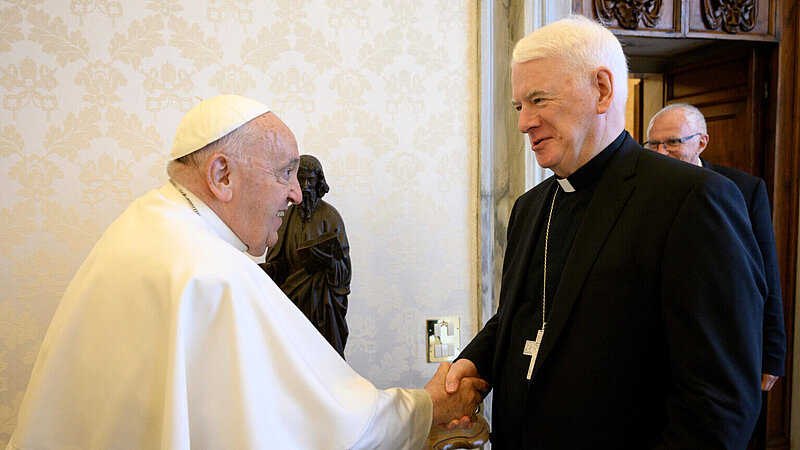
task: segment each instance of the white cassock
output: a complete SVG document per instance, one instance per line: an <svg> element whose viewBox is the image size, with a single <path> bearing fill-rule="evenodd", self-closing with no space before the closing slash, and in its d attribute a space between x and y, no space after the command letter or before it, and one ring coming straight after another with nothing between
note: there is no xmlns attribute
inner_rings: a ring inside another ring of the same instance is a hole
<svg viewBox="0 0 800 450"><path fill-rule="evenodd" d="M430 430L433 406L426 391L401 389L379 390L350 368L266 274L243 251L246 247L209 208L184 188L201 215L197 215L175 187L169 184L136 200L105 232L73 278L56 312L39 353L9 449L274 449L421 448Z"/></svg>

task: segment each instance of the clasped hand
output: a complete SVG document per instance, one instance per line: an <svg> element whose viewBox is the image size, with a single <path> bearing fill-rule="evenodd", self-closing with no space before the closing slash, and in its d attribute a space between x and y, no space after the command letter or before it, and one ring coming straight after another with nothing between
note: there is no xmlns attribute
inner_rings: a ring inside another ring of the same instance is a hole
<svg viewBox="0 0 800 450"><path fill-rule="evenodd" d="M449 429L469 427L473 421L477 420L476 414L478 406L489 389L489 383L477 377L477 373L473 376L461 377L456 387L449 392L445 387L445 381L452 364L448 362L442 362L431 380L426 384L425 389L429 394L433 402L433 424Z"/></svg>

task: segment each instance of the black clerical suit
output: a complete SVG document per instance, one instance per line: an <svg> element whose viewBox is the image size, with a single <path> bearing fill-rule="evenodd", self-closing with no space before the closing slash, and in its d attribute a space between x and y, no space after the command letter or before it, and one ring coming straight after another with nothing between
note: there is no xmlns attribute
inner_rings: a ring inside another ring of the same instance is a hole
<svg viewBox="0 0 800 450"><path fill-rule="evenodd" d="M529 327L527 339L533 340L542 323L541 308L524 309L525 302L541 303L541 285L530 287L529 278L542 270L531 263L547 220L556 182L552 176L519 198L511 212L498 311L459 356L471 360L495 389L492 422L492 448L578 449L593 448L743 448L752 432L760 407L761 331L765 285L763 267L742 197L734 184L721 175L645 150L625 132L605 150L611 151L574 235L567 243L549 242L548 259L557 260L557 252L564 251L563 272L546 275L560 278L547 305L547 327L530 380L517 392L499 392L517 386L527 376L523 367L505 372L523 354L524 341L510 341L521 320ZM519 397L517 403L498 400Z"/></svg>
<svg viewBox="0 0 800 450"><path fill-rule="evenodd" d="M760 178L743 171L723 166L711 164L701 158L703 167L710 169L728 178L734 182L742 193L746 204L753 233L761 252L764 264L768 291L764 308L763 339L762 372L777 376L785 376L786 337L783 316L783 307L775 241L770 208L765 182Z"/></svg>

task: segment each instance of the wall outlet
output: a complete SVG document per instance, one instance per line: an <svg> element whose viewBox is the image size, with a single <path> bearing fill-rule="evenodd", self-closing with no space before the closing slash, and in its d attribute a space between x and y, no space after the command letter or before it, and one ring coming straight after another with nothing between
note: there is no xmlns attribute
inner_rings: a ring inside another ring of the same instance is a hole
<svg viewBox="0 0 800 450"><path fill-rule="evenodd" d="M455 316L435 319L427 319L426 326L427 362L434 362L453 361L461 351L460 336L460 317Z"/></svg>

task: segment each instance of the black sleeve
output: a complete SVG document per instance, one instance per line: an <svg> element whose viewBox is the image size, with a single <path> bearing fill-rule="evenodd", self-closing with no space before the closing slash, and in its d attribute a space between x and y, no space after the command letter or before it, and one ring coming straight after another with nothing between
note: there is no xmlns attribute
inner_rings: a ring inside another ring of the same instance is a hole
<svg viewBox="0 0 800 450"><path fill-rule="evenodd" d="M763 180L759 180L751 202L750 218L753 231L763 259L768 292L764 307L762 372L778 376L785 376L786 338L783 316L783 307L774 233L771 218L771 213L765 184Z"/></svg>
<svg viewBox="0 0 800 450"><path fill-rule="evenodd" d="M737 187L730 180L709 171L692 189L673 221L663 254L661 304L667 341L671 384L667 405L668 424L663 433L663 448L745 448L759 415L761 397L760 384L763 308L766 286L762 259L751 229L744 200Z"/></svg>

